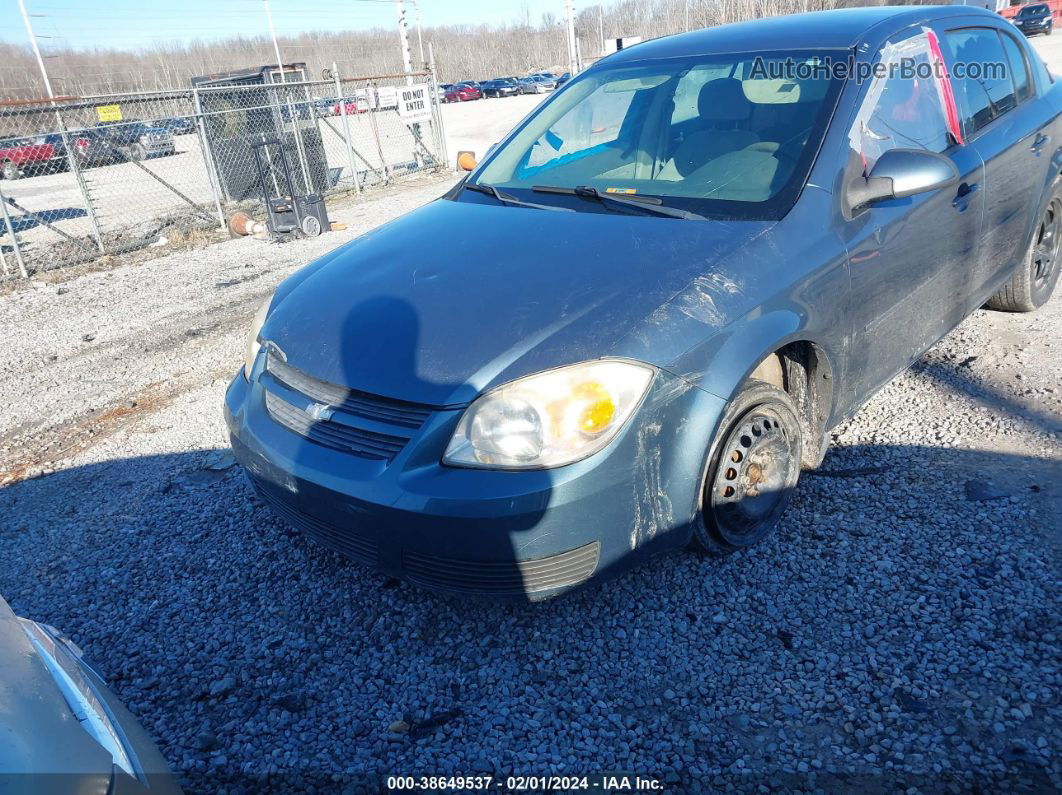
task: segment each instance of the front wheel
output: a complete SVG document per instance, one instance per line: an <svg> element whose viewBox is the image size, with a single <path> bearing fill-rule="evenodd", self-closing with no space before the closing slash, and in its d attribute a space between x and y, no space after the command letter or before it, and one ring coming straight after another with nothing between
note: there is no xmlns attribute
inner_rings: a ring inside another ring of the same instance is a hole
<svg viewBox="0 0 1062 795"><path fill-rule="evenodd" d="M729 403L712 445L711 455L703 483L699 519L695 525L694 545L704 551L719 554L727 554L750 546L760 541L773 530L788 505L799 478L803 442L798 410L787 393L777 387L758 380L750 380Z"/></svg>
<svg viewBox="0 0 1062 795"><path fill-rule="evenodd" d="M1057 191L1048 202L1038 222L1028 251L1022 263L1009 280L987 303L988 308L1002 311L1021 312L1035 311L1048 301L1059 278L1060 269L1058 260L1062 241L1062 197Z"/></svg>
<svg viewBox="0 0 1062 795"><path fill-rule="evenodd" d="M4 180L16 180L19 178L20 174L18 166L13 161L5 160L0 171Z"/></svg>

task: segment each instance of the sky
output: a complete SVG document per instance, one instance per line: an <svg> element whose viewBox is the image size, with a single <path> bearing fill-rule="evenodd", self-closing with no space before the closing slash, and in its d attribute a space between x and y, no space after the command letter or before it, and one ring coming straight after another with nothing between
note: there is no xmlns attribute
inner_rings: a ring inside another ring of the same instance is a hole
<svg viewBox="0 0 1062 795"><path fill-rule="evenodd" d="M77 48L107 47L133 49L159 41L181 41L222 38L242 32L249 36L269 33L262 0L172 0L160 3L147 0L24 0L42 51L65 45ZM337 29L391 28L396 24L397 12L394 0L269 0L278 36L312 30ZM548 10L563 18L565 0L418 0L423 25L495 23L512 22L522 18L528 8L535 23ZM28 42L16 0L0 0L0 39L24 44ZM412 33L415 20L412 0L405 0L406 12Z"/></svg>

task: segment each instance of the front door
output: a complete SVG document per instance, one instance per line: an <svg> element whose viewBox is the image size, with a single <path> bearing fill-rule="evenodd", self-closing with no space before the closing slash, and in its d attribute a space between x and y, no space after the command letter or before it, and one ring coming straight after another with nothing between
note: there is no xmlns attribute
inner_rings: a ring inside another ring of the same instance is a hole
<svg viewBox="0 0 1062 795"><path fill-rule="evenodd" d="M946 111L949 99L934 69L918 70L918 63L933 66L941 51L931 33L921 30L904 32L885 44L880 54L881 67L865 87L864 96L849 132L848 172L844 179L861 179L870 173L879 155L893 148L923 149L950 157L961 177L958 186L905 198L877 202L846 219L844 230L850 258L852 335L849 381L857 404L906 367L964 318L969 263L977 258L984 200L982 160L974 148L961 145L953 114L950 126Z"/></svg>

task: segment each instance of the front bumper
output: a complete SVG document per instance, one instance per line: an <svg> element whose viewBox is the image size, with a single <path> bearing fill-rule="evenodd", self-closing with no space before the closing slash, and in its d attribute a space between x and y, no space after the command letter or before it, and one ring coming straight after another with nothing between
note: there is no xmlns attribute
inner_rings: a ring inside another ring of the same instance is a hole
<svg viewBox="0 0 1062 795"><path fill-rule="evenodd" d="M432 589L484 596L535 600L546 598L594 578L621 573L648 554L687 543L699 501L700 479L708 443L724 407L723 401L664 372L659 372L639 411L607 448L580 462L550 470L511 472L456 468L440 465L441 456L463 410L436 410L401 452L390 462L370 461L317 444L274 421L267 411L259 363L251 383L238 373L227 391L225 412L233 450L257 491L282 519L344 555L388 574Z"/></svg>

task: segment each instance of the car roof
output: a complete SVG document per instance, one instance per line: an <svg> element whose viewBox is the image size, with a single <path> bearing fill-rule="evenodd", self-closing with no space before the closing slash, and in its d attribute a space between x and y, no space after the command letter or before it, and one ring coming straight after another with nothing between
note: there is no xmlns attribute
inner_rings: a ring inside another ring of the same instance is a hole
<svg viewBox="0 0 1062 795"><path fill-rule="evenodd" d="M908 26L942 18L978 15L997 20L999 16L983 9L966 6L881 6L828 10L766 18L724 25L643 42L624 49L601 60L610 64L629 61L716 53L819 49L848 49L880 34L885 35Z"/></svg>

